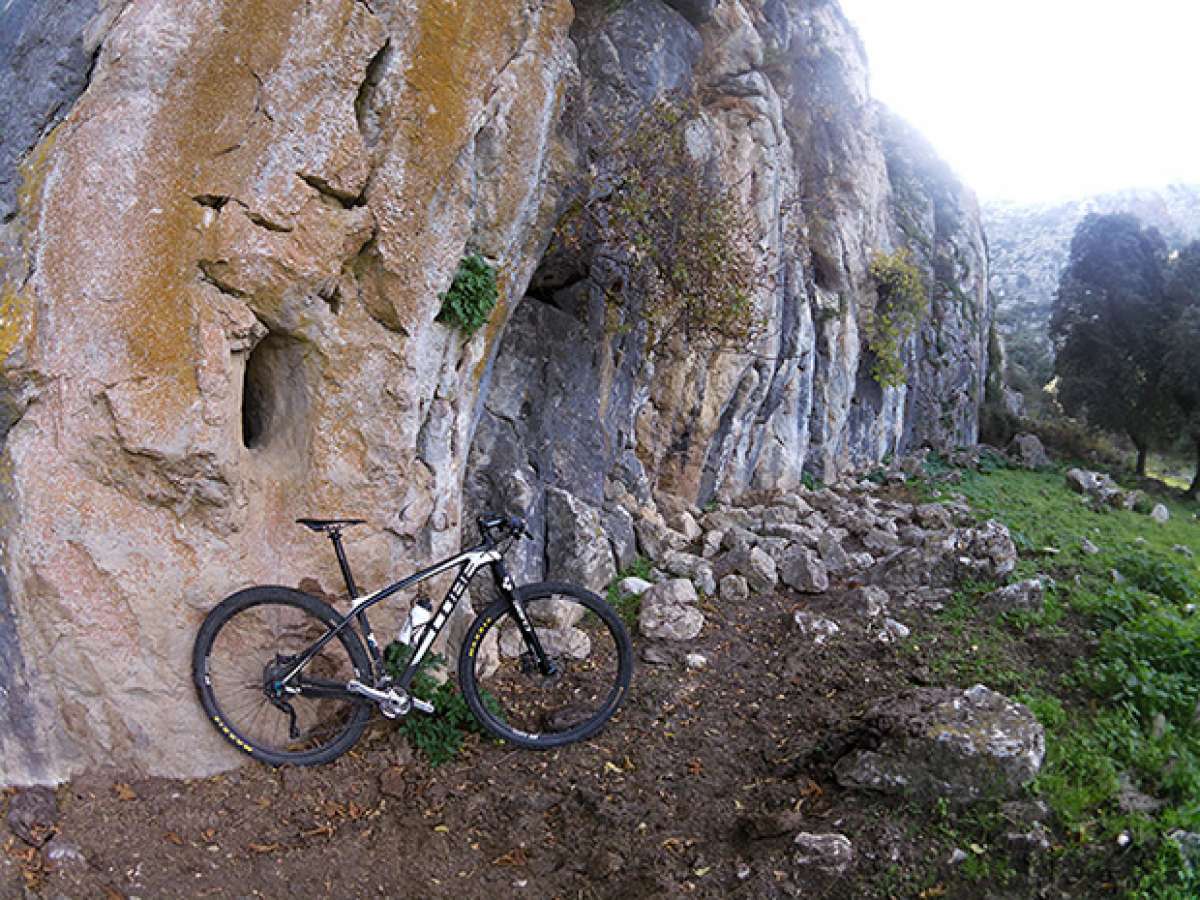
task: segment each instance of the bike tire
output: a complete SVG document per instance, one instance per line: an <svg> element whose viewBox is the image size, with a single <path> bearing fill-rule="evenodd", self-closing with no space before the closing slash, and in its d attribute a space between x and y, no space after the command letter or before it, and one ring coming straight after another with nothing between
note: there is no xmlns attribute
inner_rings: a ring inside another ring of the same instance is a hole
<svg viewBox="0 0 1200 900"><path fill-rule="evenodd" d="M561 668L557 677L551 680L528 668L530 652L517 628L512 606L503 598L491 604L475 618L460 649L458 669L460 690L474 717L493 735L516 746L531 749L550 749L586 739L598 732L617 711L629 687L633 670L633 651L628 634L618 615L598 595L576 586L557 582L545 582L519 587L514 595L524 605L547 652ZM551 601L543 606L566 610L552 628L539 626L538 601ZM533 706L538 697L546 697L553 709L543 711ZM557 727L553 718L566 711L575 718ZM495 632L498 642L490 661L487 640ZM580 656L581 634L588 639L586 651ZM495 664L496 672L487 672Z"/></svg>
<svg viewBox="0 0 1200 900"><path fill-rule="evenodd" d="M307 766L328 763L345 753L360 737L372 713L371 704L353 699L288 697L294 708L301 700L306 729L303 742L290 738L281 745L270 737L288 723L287 713L271 705L264 684L269 666L280 665L280 658L297 654L341 620L336 611L315 597L282 586L257 586L232 594L208 613L197 635L193 652L193 678L203 710L222 737L242 751L265 764ZM356 633L347 628L329 642L305 669L340 682L355 678L371 683L371 661Z"/></svg>

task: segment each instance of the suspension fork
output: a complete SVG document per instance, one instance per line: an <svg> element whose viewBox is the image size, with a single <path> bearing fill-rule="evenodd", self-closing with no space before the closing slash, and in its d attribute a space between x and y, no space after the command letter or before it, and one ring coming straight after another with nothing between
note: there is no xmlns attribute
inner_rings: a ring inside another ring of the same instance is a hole
<svg viewBox="0 0 1200 900"><path fill-rule="evenodd" d="M517 597L513 580L507 569L504 560L500 559L492 564L492 573L498 593L506 600L512 610L525 643L533 654L539 670L544 676L550 677L558 674L558 667L546 654L534 627L530 621L523 602Z"/></svg>

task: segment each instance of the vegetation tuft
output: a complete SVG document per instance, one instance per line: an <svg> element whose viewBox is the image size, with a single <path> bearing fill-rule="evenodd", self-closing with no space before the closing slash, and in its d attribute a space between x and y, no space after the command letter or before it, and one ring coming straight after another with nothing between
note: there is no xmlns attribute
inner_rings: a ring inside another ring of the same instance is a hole
<svg viewBox="0 0 1200 900"><path fill-rule="evenodd" d="M426 656L410 687L411 694L432 703L437 711L431 716L414 711L399 721L398 730L409 742L434 767L452 761L461 751L468 734L487 735L475 718L450 678L440 682L429 674L429 668L443 668L447 661L439 654L430 653ZM412 652L411 648L393 641L384 650L386 672L393 678L398 678L404 671ZM483 699L486 704L495 702L484 692Z"/></svg>
<svg viewBox="0 0 1200 900"><path fill-rule="evenodd" d="M696 99L676 96L656 102L627 133L616 138L580 199L568 208L559 225L556 238L568 249L601 248L628 267L629 279L608 298L646 321L648 346L653 350L665 348L671 340L717 349L745 350L762 331L764 325L754 297L767 280L755 249L756 234L752 218L736 192L721 182L720 174L688 140L689 130L703 127L704 115Z"/></svg>
<svg viewBox="0 0 1200 900"><path fill-rule="evenodd" d="M619 573L609 586L607 592L607 601L612 608L616 610L631 631L636 629L640 610L640 600L638 596L621 593L619 586L620 581L628 577L637 577L651 582L651 574L652 564L650 560L644 557L638 557L626 568Z"/></svg>
<svg viewBox="0 0 1200 900"><path fill-rule="evenodd" d="M436 320L462 330L468 338L487 322L498 300L498 290L494 270L480 255L473 254L464 257L460 262L450 287L440 298L442 302Z"/></svg>
<svg viewBox="0 0 1200 900"><path fill-rule="evenodd" d="M878 295L878 301L865 326L867 345L874 357L872 375L881 386L897 387L906 383L907 375L904 358L905 345L920 323L928 308L928 302L922 274L906 249L900 249L890 254L877 253L868 268Z"/></svg>

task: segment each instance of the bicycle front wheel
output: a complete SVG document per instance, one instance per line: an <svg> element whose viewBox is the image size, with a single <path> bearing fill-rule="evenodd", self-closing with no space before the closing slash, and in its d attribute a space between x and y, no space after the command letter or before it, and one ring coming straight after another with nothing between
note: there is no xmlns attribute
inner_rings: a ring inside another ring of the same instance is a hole
<svg viewBox="0 0 1200 900"><path fill-rule="evenodd" d="M515 597L524 607L544 651L556 667L554 675L544 675L518 626L511 604L501 598L475 618L459 655L459 684L468 706L481 724L496 736L515 745L532 749L547 749L585 739L596 733L616 712L630 684L633 665L630 639L619 617L599 596L573 585L549 582L519 587Z"/></svg>
<svg viewBox="0 0 1200 900"><path fill-rule="evenodd" d="M241 750L270 765L315 765L332 761L350 748L361 735L373 710L366 702L329 692L305 694L305 685L342 685L355 678L370 681L370 659L356 635L347 629L328 642L291 684L292 689L274 693L273 686L288 673L298 657L339 622L337 612L316 598L284 587L266 586L247 589L230 596L208 614L197 636L193 656L193 676L203 709L224 738Z"/></svg>

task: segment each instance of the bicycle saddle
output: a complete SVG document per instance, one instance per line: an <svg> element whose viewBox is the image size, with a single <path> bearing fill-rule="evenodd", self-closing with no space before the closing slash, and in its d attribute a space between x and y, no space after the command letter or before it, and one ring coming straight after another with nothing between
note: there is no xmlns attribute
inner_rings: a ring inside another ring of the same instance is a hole
<svg viewBox="0 0 1200 900"><path fill-rule="evenodd" d="M359 519L325 519L301 518L294 521L316 532L331 532L346 527L358 524L363 524L367 520Z"/></svg>

